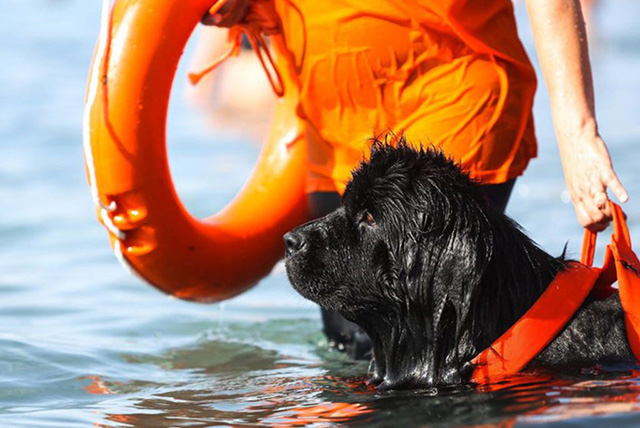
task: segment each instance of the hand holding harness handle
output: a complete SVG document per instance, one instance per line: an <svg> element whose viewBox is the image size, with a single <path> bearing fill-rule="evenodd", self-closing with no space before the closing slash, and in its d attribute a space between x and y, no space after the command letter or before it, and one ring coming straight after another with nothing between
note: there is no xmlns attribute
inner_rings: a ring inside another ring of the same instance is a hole
<svg viewBox="0 0 640 428"><path fill-rule="evenodd" d="M634 355L640 361L640 263L631 248L631 241L624 214L617 204L610 202L613 215L613 224L614 232L607 248L603 268L592 268L596 238L596 233L585 230L581 259L581 263L572 263L568 269L558 274L536 302L514 325L471 361L476 366L471 381L478 383L495 381L506 376L515 374L522 369L541 352L560 332L570 320L589 295L598 299L606 298L616 291L610 286L618 279L620 297L624 311L628 339Z"/></svg>
<svg viewBox="0 0 640 428"><path fill-rule="evenodd" d="M599 269L599 277L594 290L598 298L604 298L616 291L611 286L617 279L620 298L625 315L625 324L627 332L627 337L632 351L637 359L640 360L640 262L632 249L630 234L626 223L625 216L620 206L610 201L610 206L613 217L613 233L611 239L611 243L607 245L603 267ZM586 230L584 237L581 262L587 266L592 266L596 240L596 233Z"/></svg>

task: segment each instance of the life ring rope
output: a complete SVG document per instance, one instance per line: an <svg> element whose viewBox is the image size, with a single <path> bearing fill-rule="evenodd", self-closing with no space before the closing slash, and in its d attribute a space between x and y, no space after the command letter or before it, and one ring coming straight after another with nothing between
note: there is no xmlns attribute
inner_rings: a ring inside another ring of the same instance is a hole
<svg viewBox="0 0 640 428"><path fill-rule="evenodd" d="M230 57L239 55L242 44L242 36L246 35L257 57L276 96L280 97L284 96L284 85L282 77L275 63L274 59L262 34L270 29L279 28L279 23L273 18L277 16L266 5L271 4L267 2L256 2L252 4L252 12L246 16L246 20L230 28L228 37L229 45L225 53L200 70L188 73L188 77L191 83L195 85L204 77L214 70ZM214 6L207 12L211 15L215 15L230 0L218 0Z"/></svg>

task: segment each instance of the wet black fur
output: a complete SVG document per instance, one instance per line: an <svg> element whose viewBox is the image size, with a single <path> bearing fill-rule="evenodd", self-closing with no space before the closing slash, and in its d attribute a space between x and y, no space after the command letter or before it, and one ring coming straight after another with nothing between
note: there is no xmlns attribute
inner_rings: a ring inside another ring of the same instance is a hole
<svg viewBox="0 0 640 428"><path fill-rule="evenodd" d="M298 293L328 309L335 310L362 327L372 339L374 357L369 380L383 389L427 387L467 382L472 370L471 359L490 344L523 315L558 273L568 266L563 257L552 257L528 238L514 221L488 206L478 185L441 153L433 149L413 150L402 140L395 148L380 142L374 142L370 161L360 165L347 187L341 208L327 216L299 227L285 237L288 248L286 263L289 278ZM586 365L634 360L627 343L619 298L615 295L604 301L587 301L561 334L530 364L543 366Z"/></svg>

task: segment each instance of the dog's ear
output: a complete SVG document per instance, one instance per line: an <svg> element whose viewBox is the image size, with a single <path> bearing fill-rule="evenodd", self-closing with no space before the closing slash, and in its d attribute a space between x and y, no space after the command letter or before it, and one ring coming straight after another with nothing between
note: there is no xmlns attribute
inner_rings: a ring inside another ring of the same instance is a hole
<svg viewBox="0 0 640 428"><path fill-rule="evenodd" d="M486 238L478 235L472 228L468 228L464 233L454 234L449 237L446 249L441 260L441 267L436 272L435 281L445 286L441 288L445 294L439 299L441 308L449 301L452 305L456 312L456 330L460 328L469 311L473 294L478 288L491 258L491 242L487 242ZM442 311L438 311L434 320L437 326L440 321L439 317Z"/></svg>
<svg viewBox="0 0 640 428"><path fill-rule="evenodd" d="M432 319L434 331L439 331L443 328L451 328L452 320L442 318L445 305L450 304L455 314L456 338L460 333L461 327L469 312L474 293L478 289L492 256L493 239L484 214L468 215L456 209L458 215L448 214L434 224L424 224L425 230L441 229L435 234L430 233L421 247L423 269L432 266L428 276L433 310ZM445 208L443 212L450 211Z"/></svg>

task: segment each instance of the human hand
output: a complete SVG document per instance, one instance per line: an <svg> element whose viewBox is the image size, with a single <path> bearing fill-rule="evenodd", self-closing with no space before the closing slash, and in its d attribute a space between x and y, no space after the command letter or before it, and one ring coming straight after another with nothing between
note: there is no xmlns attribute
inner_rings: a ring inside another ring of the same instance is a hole
<svg viewBox="0 0 640 428"><path fill-rule="evenodd" d="M250 28L265 35L272 35L280 33L280 23L273 0L218 0L218 3L202 18L201 22L206 25L212 25L230 28L237 25L241 25L247 28Z"/></svg>
<svg viewBox="0 0 640 428"><path fill-rule="evenodd" d="M209 12L202 18L201 22L206 25L212 25L229 28L243 21L246 16L250 1L248 0L218 0L215 7L221 2L223 2L222 6L213 13Z"/></svg>
<svg viewBox="0 0 640 428"><path fill-rule="evenodd" d="M605 143L596 131L566 139L560 146L561 156L567 185L578 220L582 226L593 232L598 232L604 230L612 220L612 214L608 203L609 199L606 191L609 187L621 203L628 201L628 195L613 169L612 163Z"/></svg>

